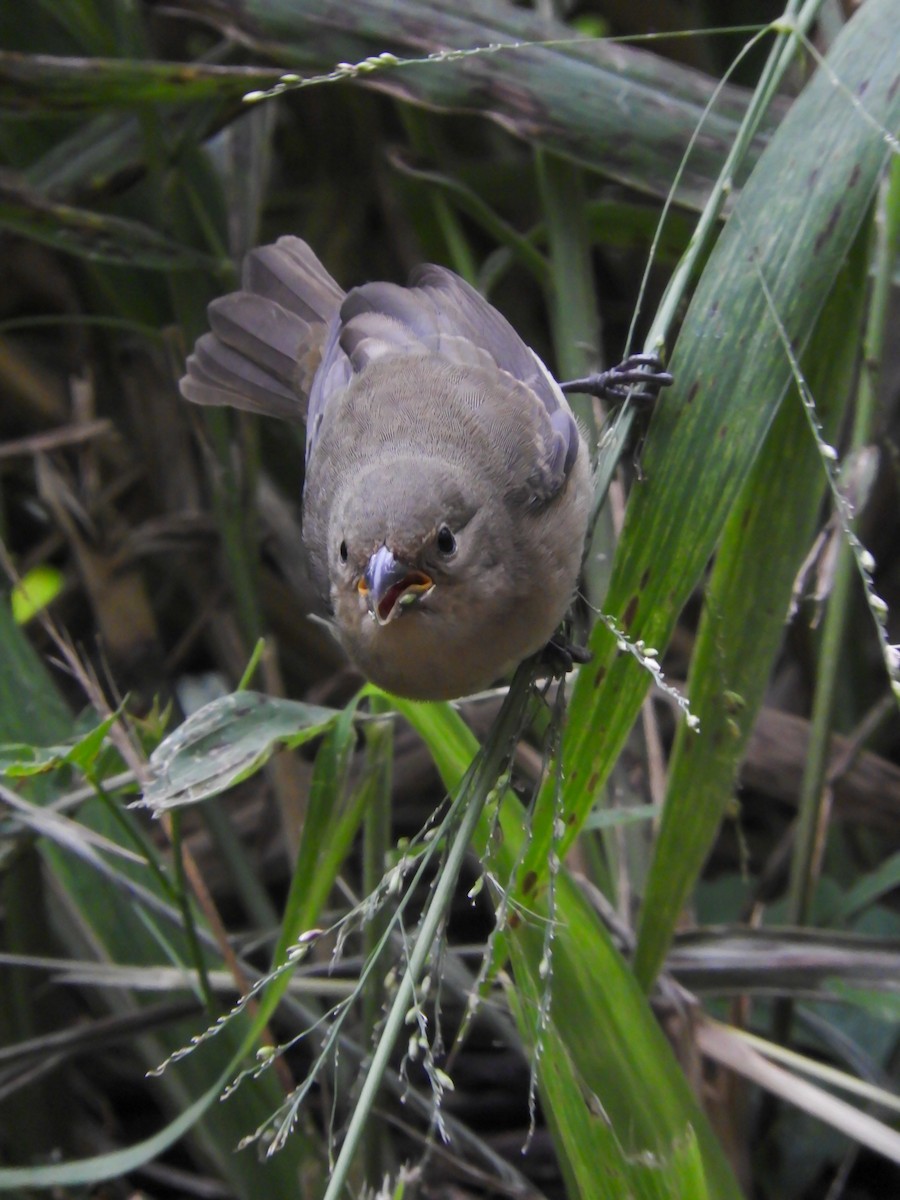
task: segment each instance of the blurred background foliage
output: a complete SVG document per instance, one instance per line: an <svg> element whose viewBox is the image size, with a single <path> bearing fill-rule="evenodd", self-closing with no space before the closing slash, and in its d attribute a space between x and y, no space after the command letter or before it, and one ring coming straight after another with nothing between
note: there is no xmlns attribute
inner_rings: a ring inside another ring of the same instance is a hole
<svg viewBox="0 0 900 1200"><path fill-rule="evenodd" d="M235 285L245 250L289 231L307 239L342 285L404 277L421 260L447 263L482 289L561 378L613 363L660 332L653 320L773 57L773 36L754 36L782 7L739 0L515 6L492 1L44 0L0 8L0 744L0 1163L0 1186L167 1196L321 1196L407 939L436 882L433 865L414 877L407 918L346 1015L334 1058L306 1031L349 996L396 903L382 873L424 862L419 832L456 786L500 708L497 696L460 709L399 705L406 722L354 724L358 679L314 620L299 524L303 445L294 430L229 412L189 411L176 384L210 298ZM896 298L898 110L889 67L900 55L888 0L857 5L824 2L729 179L725 207L662 333L677 381L653 418L639 413L594 537L578 619L595 655L575 686L556 771L537 795L556 710L534 705L514 741L511 791L492 793L446 920L431 987L414 1005L429 1034L402 1071L398 1050L368 1127L350 1189L412 1195L882 1197L899 1191L896 1107L900 856L900 727L877 632L826 495L831 442L889 615L900 601L897 445L900 362ZM329 928L373 891L382 897L331 968L332 938L313 945L269 1019L271 1036L298 1044L224 1104L213 1103L263 1020L242 1009L219 1036L157 1078L144 1077L271 968L305 928ZM200 786L224 796L151 822L126 807L152 779L147 756L205 702L218 703L202 741L171 744L171 789ZM856 1082L851 1114L772 1072L733 1030L758 1033ZM659 650L667 677L684 681L702 728L691 733L664 692L641 705L650 675L590 613L599 603L629 636ZM263 1158L271 1123L322 1053L322 1063L283 1149ZM489 999L448 1061L433 1038L436 1020L449 1047L478 985ZM476 46L483 54L337 71L386 52L405 60ZM320 81L250 105L244 94L277 88L284 70ZM226 697L249 678L274 703L251 712ZM510 923L479 986L479 968L500 907ZM801 366L822 427L816 443L794 377ZM607 434L611 415L583 404L582 421ZM539 1109L530 1134L531 1078L539 1063ZM238 750L225 767L215 753L223 737ZM831 74L812 74L837 41Z"/></svg>

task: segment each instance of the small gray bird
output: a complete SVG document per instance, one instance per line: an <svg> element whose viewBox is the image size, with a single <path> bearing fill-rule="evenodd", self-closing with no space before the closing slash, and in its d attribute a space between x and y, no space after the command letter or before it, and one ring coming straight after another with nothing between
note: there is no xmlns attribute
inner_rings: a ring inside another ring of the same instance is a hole
<svg viewBox="0 0 900 1200"><path fill-rule="evenodd" d="M179 387L188 401L232 406L306 422L306 472L303 496L303 532L316 585L332 611L337 632L348 655L366 677L400 696L429 700L454 698L488 686L549 642L570 605L577 582L591 503L591 475L588 450L559 384L503 317L473 289L448 269L428 264L414 271L408 286L373 282L344 293L305 243L292 236L250 252L243 266L243 289L209 305L210 332L199 338Z"/></svg>

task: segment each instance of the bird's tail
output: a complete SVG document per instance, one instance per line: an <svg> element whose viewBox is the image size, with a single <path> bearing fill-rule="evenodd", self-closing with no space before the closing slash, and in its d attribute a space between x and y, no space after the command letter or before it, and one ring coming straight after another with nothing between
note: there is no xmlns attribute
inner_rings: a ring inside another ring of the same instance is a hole
<svg viewBox="0 0 900 1200"><path fill-rule="evenodd" d="M293 420L305 420L309 390L320 360L328 324L340 306L345 294L303 240L285 235L275 243L251 251L243 261L242 289L213 301L208 309L211 332L201 336L187 362L187 370L179 385L183 397L198 404L227 405Z"/></svg>

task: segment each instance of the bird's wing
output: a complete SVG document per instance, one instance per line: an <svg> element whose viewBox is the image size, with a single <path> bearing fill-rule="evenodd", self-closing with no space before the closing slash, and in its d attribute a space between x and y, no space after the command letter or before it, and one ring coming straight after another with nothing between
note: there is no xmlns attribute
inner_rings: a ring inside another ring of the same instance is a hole
<svg viewBox="0 0 900 1200"><path fill-rule="evenodd" d="M483 406L475 396L471 410L488 437L501 444L509 467L511 489L526 490L539 502L557 495L575 464L581 437L564 395L540 359L529 349L502 315L477 292L452 272L431 264L414 270L408 288L389 283L371 283L349 291L331 328L320 371L310 394L307 454L311 454L328 397L374 361L389 354L437 354L454 365L482 368L506 378L508 386L485 390Z"/></svg>
<svg viewBox="0 0 900 1200"><path fill-rule="evenodd" d="M187 362L187 372L180 382L181 393L192 402L210 405L229 405L293 420L305 420L306 400L321 359L329 325L345 295L306 243L296 237L282 237L274 244L255 249L243 261L242 290L222 297L208 305L211 332L201 336Z"/></svg>

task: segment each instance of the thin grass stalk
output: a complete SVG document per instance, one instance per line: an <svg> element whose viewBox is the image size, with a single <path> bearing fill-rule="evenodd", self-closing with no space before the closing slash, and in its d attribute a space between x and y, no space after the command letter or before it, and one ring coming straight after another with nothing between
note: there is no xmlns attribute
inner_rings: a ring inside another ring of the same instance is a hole
<svg viewBox="0 0 900 1200"><path fill-rule="evenodd" d="M203 418L214 453L216 470L210 473L212 505L229 582L241 629L249 647L257 643L262 635L263 625L258 586L258 560L250 530L256 512L252 501L259 467L258 428L245 415L204 410ZM138 114L147 148L148 174L154 186L165 232L174 234L179 242L190 244L193 238L185 208L190 207L216 253L225 258L225 249L217 232L194 194L187 173L175 177L169 194L165 187L169 154L165 141L165 132L155 110ZM174 312L189 339L203 332L205 302L213 296L205 293L206 281L178 272L170 272L167 279ZM231 440L236 421L241 443L241 467L237 465Z"/></svg>
<svg viewBox="0 0 900 1200"><path fill-rule="evenodd" d="M547 284L549 277L548 264L543 254L536 246L539 230L532 230L523 234L478 195L470 186L436 169L429 169L409 161L399 152L394 152L390 158L391 166L403 176L428 186L431 196L437 189L452 202L456 209L467 216L486 233L491 240L497 243L497 249L479 266L472 280L485 294L489 294L498 277L514 262L526 268L538 283Z"/></svg>
<svg viewBox="0 0 900 1200"><path fill-rule="evenodd" d="M148 869L159 886L162 894L170 899L173 904L177 904L176 890L170 877L161 865L158 852L144 832L135 822L129 821L122 809L120 801L112 795L111 780L101 780L93 770L84 776L93 794L100 799L123 838L123 845L131 844L142 857Z"/></svg>
<svg viewBox="0 0 900 1200"><path fill-rule="evenodd" d="M663 197L710 89L708 79L660 57L603 39L584 37L561 21L547 21L512 5L487 6L479 0L458 4L401 0L372 0L336 8L324 0L306 0L302 6L287 0L249 0L242 6L241 33L250 46L277 56L303 79L288 76L273 92L357 78L418 105L487 116L532 145L539 145L651 194ZM745 107L744 89L728 88L681 183L679 200L699 208L727 151Z"/></svg>
<svg viewBox="0 0 900 1200"><path fill-rule="evenodd" d="M373 796L365 815L363 833L363 895L373 895L382 881L391 844L391 816L393 741L393 722L388 715L388 705L382 697L373 694L370 701L372 713L385 713L384 721L366 723L363 730L366 741L366 770L371 773ZM363 1037L370 1037L374 1032L381 1014L384 1000L384 983L378 972L372 972L366 979L362 1003ZM384 1168L383 1140L380 1129L371 1121L365 1131L364 1150L365 1177L368 1187L377 1188ZM364 930L363 949L365 959L376 953L387 928L387 915L382 908L373 913Z"/></svg>
<svg viewBox="0 0 900 1200"><path fill-rule="evenodd" d="M591 254L591 241L583 170L568 160L541 149L535 151L535 162L546 227L551 272L545 282L545 293L554 345L555 368L560 379L582 378L602 368L601 318L597 300L597 289ZM608 565L611 560L614 536L609 513L603 512L592 520L589 535L589 550L585 553L583 586L589 602L599 604L608 584ZM592 463L596 460L598 433L593 398L577 394L570 399L573 409L586 434Z"/></svg>
<svg viewBox="0 0 900 1200"><path fill-rule="evenodd" d="M547 304L553 336L557 374L560 379L579 378L599 369L601 320L597 302L597 291L590 253L591 248L583 170L570 162L546 151L537 150L535 156L540 193L545 216L551 271L547 289ZM571 402L588 435L593 456L596 441L596 425L590 396L576 395Z"/></svg>
<svg viewBox="0 0 900 1200"><path fill-rule="evenodd" d="M237 833L228 812L222 807L214 803L201 805L200 809L201 817L210 835L219 857L225 865L236 893L253 923L263 929L273 928L278 922L278 914L248 855L247 848Z"/></svg>
<svg viewBox="0 0 900 1200"><path fill-rule="evenodd" d="M195 923L188 896L189 886L184 861L181 816L180 812L173 812L170 817L169 834L171 838L173 863L175 868L175 899L182 914L183 927L193 961L195 966L200 992L209 1015L214 1018L217 1010L216 1000L208 975L206 962L200 947Z"/></svg>
<svg viewBox="0 0 900 1200"><path fill-rule="evenodd" d="M803 777L791 867L787 920L790 925L808 924L826 836L829 811L826 776L830 753L831 731L850 610L852 582L856 572L853 554L847 545L841 545L824 623L819 661L820 666L811 719L809 751ZM882 360L889 296L900 236L900 168L896 159L878 201L875 218L874 276L863 350L865 369L862 374L847 458L870 444L876 419L875 375Z"/></svg>
<svg viewBox="0 0 900 1200"><path fill-rule="evenodd" d="M776 33L776 40L724 164L702 211L687 249L674 270L644 342L644 352L658 354L665 359L671 335L699 264L707 253L726 202L733 191L734 180L749 154L753 141L761 126L767 110L792 62L801 36L805 37L824 0L789 0L782 17L770 26ZM597 488L599 496L604 496L631 429L635 415L635 407L627 403L605 442ZM676 192L676 178L663 211L663 221ZM710 112L718 95L718 88L707 106L704 116ZM746 46L732 66L732 71L750 47ZM727 73L719 86L723 87L728 77ZM681 168L686 164L689 148Z"/></svg>
<svg viewBox="0 0 900 1200"><path fill-rule="evenodd" d="M235 469L231 430L233 414L204 409L203 414L216 457L217 477L212 480L212 504L229 581L240 623L247 645L252 645L262 636L263 625L258 592L258 574L256 558L250 550L251 541L248 537L248 510L243 503L241 482ZM242 459L250 477L244 487L252 495L252 480L256 474L256 438L245 439ZM242 422L246 434L247 422Z"/></svg>
<svg viewBox="0 0 900 1200"><path fill-rule="evenodd" d="M473 286L477 286L478 266L456 206L444 191L429 188L425 195L425 202L431 209L435 223L444 242L448 259L458 274ZM429 115L409 105L397 104L397 110L413 149L425 159L438 159L437 148L434 143L431 120Z"/></svg>
<svg viewBox="0 0 900 1200"><path fill-rule="evenodd" d="M421 920L416 941L387 1017L323 1200L337 1200L348 1180L351 1167L368 1122L392 1052L415 997L415 988L423 976L439 928L445 917L462 864L488 798L512 752L513 743L521 726L529 702L534 665L526 662L518 670L488 739L463 781L454 803L462 812L461 820L447 852L447 857Z"/></svg>
<svg viewBox="0 0 900 1200"><path fill-rule="evenodd" d="M11 858L0 878L0 899L4 913L4 951L27 953L39 945L46 934L42 927L42 913L32 900L40 888L40 864L33 848L28 847L25 834L22 845ZM0 1111L3 1115L7 1145L14 1145L23 1159L46 1153L46 1146L53 1144L52 1097L52 1081L36 1078L27 1094L31 1103L27 1108L7 1095L0 1095ZM17 1042L43 1042L27 969L5 967L0 1005L0 1031L5 1047ZM44 1046L40 1057L50 1058L51 1051Z"/></svg>
<svg viewBox="0 0 900 1200"><path fill-rule="evenodd" d="M788 0L783 16L772 24L776 40L726 160L701 215L687 251L674 271L646 339L646 348L657 351L666 345L680 307L701 258L705 254L724 206L733 189L734 180L747 155L767 110L793 59L802 34L806 34L817 15L823 0Z"/></svg>

